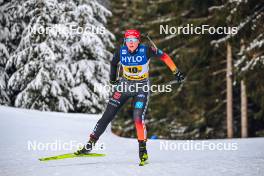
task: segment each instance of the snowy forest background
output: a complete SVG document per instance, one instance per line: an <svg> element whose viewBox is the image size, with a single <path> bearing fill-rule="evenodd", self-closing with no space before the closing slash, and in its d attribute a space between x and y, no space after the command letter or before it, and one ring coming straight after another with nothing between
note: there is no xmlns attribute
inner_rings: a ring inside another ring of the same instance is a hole
<svg viewBox="0 0 264 176"><path fill-rule="evenodd" d="M227 42L232 48L233 70L231 77L233 84L233 119L234 137L240 137L241 123L241 90L240 85L243 80L247 91L248 128L250 137L264 136L264 78L264 51L263 47L264 39L264 2L260 0L206 0L202 1L190 0L109 0L70 0L66 1L58 0L0 0L0 104L10 106L47 111L90 113L102 113L105 107L109 92L94 91L94 87L109 84L109 64L115 46L122 44L122 38L125 30L129 28L136 28L151 35L158 47L162 49L172 57L180 69L187 77L186 82L181 85L174 85L171 93L152 95L146 118L145 117L149 136L156 135L160 138L185 139L226 138L226 68ZM180 26L185 26L186 24L218 26L237 26L239 30L238 35L159 35L159 25ZM112 125L113 131L118 135L130 137L136 137L132 115L131 101L119 113ZM163 63L153 60L150 69L153 83L163 84L173 80L173 76ZM104 34L96 34L88 31L81 34L71 31L69 25L84 27L102 27L106 29ZM41 34L35 32L40 28L51 27L56 28L59 24L60 30ZM143 38L143 42L149 42Z"/></svg>

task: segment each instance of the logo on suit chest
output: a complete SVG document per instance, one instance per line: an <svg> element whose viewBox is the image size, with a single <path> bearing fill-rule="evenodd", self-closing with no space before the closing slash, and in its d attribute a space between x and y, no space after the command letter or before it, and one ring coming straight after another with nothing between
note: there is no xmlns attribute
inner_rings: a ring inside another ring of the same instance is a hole
<svg viewBox="0 0 264 176"><path fill-rule="evenodd" d="M121 58L121 62L124 63L139 63L143 61L144 57L145 56L122 56Z"/></svg>

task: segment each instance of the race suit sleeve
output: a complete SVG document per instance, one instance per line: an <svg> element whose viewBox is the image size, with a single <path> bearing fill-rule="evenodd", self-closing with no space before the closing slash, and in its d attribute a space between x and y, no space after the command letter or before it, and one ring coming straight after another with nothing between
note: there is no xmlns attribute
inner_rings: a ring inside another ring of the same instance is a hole
<svg viewBox="0 0 264 176"><path fill-rule="evenodd" d="M117 77L118 64L120 60L119 48L118 47L114 53L113 57L110 64L110 81L116 81Z"/></svg>
<svg viewBox="0 0 264 176"><path fill-rule="evenodd" d="M173 73L176 73L177 71L177 67L175 63L173 61L170 56L161 50L159 49L157 49L153 47L149 47L148 52L148 54L149 58L154 57L159 57L169 68Z"/></svg>

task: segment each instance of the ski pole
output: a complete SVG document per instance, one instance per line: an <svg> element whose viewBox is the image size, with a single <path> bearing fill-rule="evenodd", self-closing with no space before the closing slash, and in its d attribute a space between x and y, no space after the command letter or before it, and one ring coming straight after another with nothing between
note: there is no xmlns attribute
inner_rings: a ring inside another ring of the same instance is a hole
<svg viewBox="0 0 264 176"><path fill-rule="evenodd" d="M147 35L143 34L142 35L142 36L147 37L147 38L150 42L153 47L155 48L156 52L158 52L158 49L156 45L150 37L148 33L145 34Z"/></svg>

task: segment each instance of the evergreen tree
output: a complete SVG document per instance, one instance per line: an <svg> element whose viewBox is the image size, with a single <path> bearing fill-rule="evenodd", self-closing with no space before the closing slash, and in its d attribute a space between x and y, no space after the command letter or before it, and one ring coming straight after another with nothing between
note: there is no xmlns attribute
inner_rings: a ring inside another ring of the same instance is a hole
<svg viewBox="0 0 264 176"><path fill-rule="evenodd" d="M7 85L8 76L5 71L5 66L7 59L8 61L9 55L9 54L5 46L1 42L0 45L0 104L3 105L8 105L10 102L9 96L7 90Z"/></svg>
<svg viewBox="0 0 264 176"><path fill-rule="evenodd" d="M17 48L11 55L6 67L8 71L12 73L8 82L8 86L15 98L13 102L16 107L20 107L50 111L77 112L82 112L97 113L102 111L105 105L104 101L109 92L103 92L94 88L100 86L107 85L109 68L108 64L112 54L107 50L112 47L113 36L105 27L106 22L106 17L112 15L109 11L94 0L88 1L83 0L77 1L58 1L40 0L36 2L31 0L24 0L22 6L17 7L21 10L16 12L17 16L22 17L22 23L26 24L19 44Z"/></svg>
<svg viewBox="0 0 264 176"><path fill-rule="evenodd" d="M5 70L5 67L7 62L9 58L9 52L7 48L8 40L9 42L10 32L8 27L8 23L10 18L9 14L6 14L5 11L6 8L9 4L3 1L0 1L0 44L0 104L3 105L8 105L10 102L10 100L7 89L7 84L8 76Z"/></svg>
<svg viewBox="0 0 264 176"><path fill-rule="evenodd" d="M250 136L264 136L264 120L263 116L264 112L264 105L263 107L264 98L262 95L264 82L261 78L263 74L264 64L264 52L263 48L264 39L263 35L264 31L263 25L264 15L264 7L263 2L256 0L246 1L248 0L235 1L227 0L222 5L212 9L212 13L215 18L220 18L217 16L222 16L222 25L227 25L237 27L238 31L236 34L223 36L216 39L211 42L219 50L222 48L226 41L229 41L235 49L234 55L235 77L234 85L236 89L235 94L236 104L239 104L240 100L239 96L240 92L238 83L242 80L244 81L248 91L248 96L249 122ZM240 106L237 106L236 110L240 110ZM240 117L240 111L238 114Z"/></svg>

